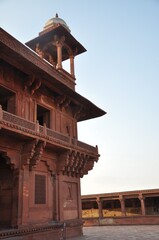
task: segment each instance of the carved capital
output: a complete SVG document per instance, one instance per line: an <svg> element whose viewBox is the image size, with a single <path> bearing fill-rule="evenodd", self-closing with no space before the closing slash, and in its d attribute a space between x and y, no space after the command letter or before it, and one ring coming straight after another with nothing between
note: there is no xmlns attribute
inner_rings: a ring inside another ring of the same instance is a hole
<svg viewBox="0 0 159 240"><path fill-rule="evenodd" d="M62 47L64 45L65 41L65 36L63 36L59 37L58 35L54 35L53 41L53 45L55 45L57 47Z"/></svg>
<svg viewBox="0 0 159 240"><path fill-rule="evenodd" d="M140 193L138 197L140 201L144 201L145 197L141 194Z"/></svg>
<svg viewBox="0 0 159 240"><path fill-rule="evenodd" d="M121 202L125 202L125 197L124 199L123 195L119 195L119 201Z"/></svg>

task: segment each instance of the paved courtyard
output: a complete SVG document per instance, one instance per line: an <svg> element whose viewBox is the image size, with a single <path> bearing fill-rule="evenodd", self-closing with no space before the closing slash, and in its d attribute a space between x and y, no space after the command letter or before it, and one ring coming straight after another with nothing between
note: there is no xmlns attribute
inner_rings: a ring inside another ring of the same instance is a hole
<svg viewBox="0 0 159 240"><path fill-rule="evenodd" d="M84 237L72 238L72 240L118 240L155 240L153 239L159 240L159 226L157 225L153 226L149 225L147 226L143 225L145 226L107 226L95 227L97 226L91 227L84 227L83 229Z"/></svg>

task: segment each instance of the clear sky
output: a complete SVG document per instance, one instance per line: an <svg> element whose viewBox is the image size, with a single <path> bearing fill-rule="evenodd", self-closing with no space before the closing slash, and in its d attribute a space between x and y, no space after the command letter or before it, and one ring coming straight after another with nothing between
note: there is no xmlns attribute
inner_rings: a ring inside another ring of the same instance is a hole
<svg viewBox="0 0 159 240"><path fill-rule="evenodd" d="M60 17L64 19L70 28L72 34L87 50L87 52L76 57L75 64L76 82L77 84L76 91L90 100L108 113L104 117L86 121L78 124L79 134L79 140L95 146L97 143L101 157L98 163L94 165L94 169L86 176L82 179L81 184L82 194L101 193L132 190L159 188L159 0L83 0L79 1L71 0L47 0L43 1L35 0L0 0L0 26L20 41L24 43L37 36L42 29L47 20L54 17L57 12Z"/></svg>

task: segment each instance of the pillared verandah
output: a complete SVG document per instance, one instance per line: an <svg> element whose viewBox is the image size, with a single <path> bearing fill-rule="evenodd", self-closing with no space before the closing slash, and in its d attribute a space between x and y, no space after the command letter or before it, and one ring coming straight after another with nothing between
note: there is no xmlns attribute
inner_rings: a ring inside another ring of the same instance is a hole
<svg viewBox="0 0 159 240"><path fill-rule="evenodd" d="M26 45L21 43L2 29L0 29L0 143L0 228L4 231L0 231L0 238L4 239L9 237L18 236L22 239L45 239L59 239L60 234L66 234L66 236L77 236L82 234L81 196L80 193L80 178L93 168L94 164L99 158L98 148L89 145L78 140L77 122L101 116L106 113L75 91L76 80L75 75L74 57L86 51L84 47L71 35L68 25L60 18L56 14L56 17L49 20L45 25L39 36L26 43ZM63 60L69 60L70 64L70 72L64 70L62 64Z"/></svg>

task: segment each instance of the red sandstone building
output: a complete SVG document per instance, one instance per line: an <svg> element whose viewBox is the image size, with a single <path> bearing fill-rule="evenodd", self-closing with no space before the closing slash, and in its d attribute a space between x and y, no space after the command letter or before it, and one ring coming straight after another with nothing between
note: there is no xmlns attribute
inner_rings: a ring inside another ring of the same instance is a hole
<svg viewBox="0 0 159 240"><path fill-rule="evenodd" d="M45 239L63 239L59 237L65 232L66 236L77 236L82 234L82 218L80 184L80 178L92 169L99 156L98 149L78 140L77 122L86 120L101 116L106 113L75 91L76 80L74 69L74 57L86 51L84 47L71 35L70 30L64 21L57 16L48 21L37 37L26 43L26 45L21 43L2 29L0 29L0 230L0 239L4 239L9 237L20 236L20 239ZM70 72L64 70L62 64L67 59L70 63Z"/></svg>
<svg viewBox="0 0 159 240"><path fill-rule="evenodd" d="M127 224L125 225L132 224L159 224L159 189L153 189L151 190L130 191L126 192L112 193L101 194L87 195L82 196L82 215L84 222L85 220L85 225L118 225Z"/></svg>

